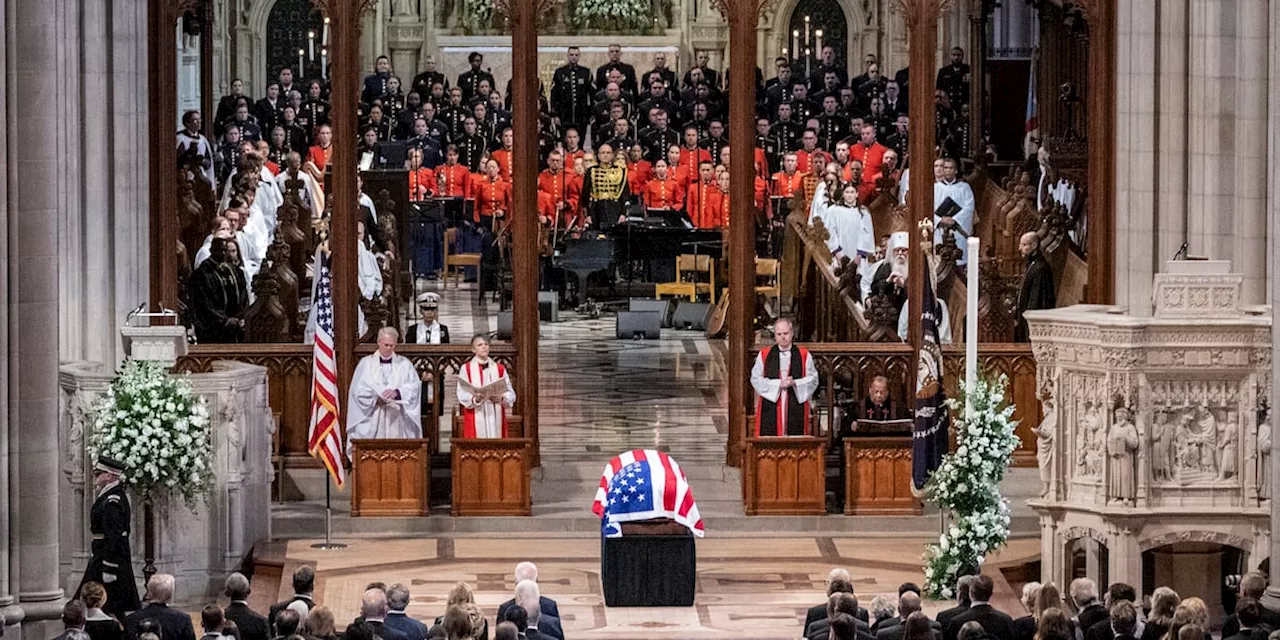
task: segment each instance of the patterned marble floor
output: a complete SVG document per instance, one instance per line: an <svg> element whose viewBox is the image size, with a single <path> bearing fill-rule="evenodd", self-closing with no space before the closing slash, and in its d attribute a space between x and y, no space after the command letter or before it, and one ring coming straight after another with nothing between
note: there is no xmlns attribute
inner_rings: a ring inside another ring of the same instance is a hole
<svg viewBox="0 0 1280 640"><path fill-rule="evenodd" d="M449 588L460 579L472 585L484 614L492 621L498 605L509 598L514 585L510 574L516 561L531 560L539 564L542 592L558 602L567 636L576 640L650 638L798 638L807 607L822 601L825 575L834 566L850 569L861 605L867 606L875 595L894 595L903 581L922 582L919 560L924 539L902 539L885 532L881 536L735 539L709 537L698 542L698 587L693 608L605 608L599 580L599 546L588 541L533 537L517 539L461 538L398 540L355 540L343 551L317 551L301 540L275 544L265 555L275 556L287 571L303 563L317 568L317 600L332 608L340 625L355 617L363 587L371 581L404 582L413 592L408 614L428 622L442 613ZM1015 540L1005 550L989 559L986 569L998 584L995 603L1006 611L1020 613L1015 594L1020 587L1019 568L1039 553L1038 539ZM256 584L254 596L265 604L288 593L258 592ZM952 605L946 602L927 602L926 609L930 614Z"/></svg>

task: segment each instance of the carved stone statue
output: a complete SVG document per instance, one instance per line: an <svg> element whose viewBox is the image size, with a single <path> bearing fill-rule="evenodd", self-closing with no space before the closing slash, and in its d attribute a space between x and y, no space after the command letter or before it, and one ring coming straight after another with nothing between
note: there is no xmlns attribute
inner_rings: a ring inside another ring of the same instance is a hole
<svg viewBox="0 0 1280 640"><path fill-rule="evenodd" d="M1082 413L1083 417L1080 421L1077 436L1077 473L1082 476L1097 476L1101 474L1101 463L1103 455L1104 437L1100 406L1100 402L1085 400Z"/></svg>
<svg viewBox="0 0 1280 640"><path fill-rule="evenodd" d="M1168 421L1168 413L1161 411L1156 411L1151 434L1151 441L1150 456L1153 481L1173 481L1171 454L1174 434L1173 433L1174 427Z"/></svg>
<svg viewBox="0 0 1280 640"><path fill-rule="evenodd" d="M393 17L416 17L418 14L418 0L393 0L391 4Z"/></svg>
<svg viewBox="0 0 1280 640"><path fill-rule="evenodd" d="M1108 471L1107 494L1108 501L1118 501L1132 506L1136 497L1135 466L1135 459L1139 444L1137 429L1133 423L1129 409L1122 406L1115 410L1113 423L1107 437L1106 449L1108 458Z"/></svg>
<svg viewBox="0 0 1280 640"><path fill-rule="evenodd" d="M1037 436L1037 450L1036 454L1042 486L1041 497L1047 496L1051 490L1053 475L1053 455L1055 443L1057 415L1054 405L1054 400L1051 389L1047 387L1042 391L1041 398L1044 416L1039 426L1033 429L1033 433Z"/></svg>
<svg viewBox="0 0 1280 640"><path fill-rule="evenodd" d="M1270 460L1272 440L1271 411L1269 407L1265 410L1263 418L1258 426L1257 435L1257 459L1258 463L1257 474L1260 498L1269 498L1271 477L1270 466Z"/></svg>
<svg viewBox="0 0 1280 640"><path fill-rule="evenodd" d="M1216 452L1218 459L1218 480L1226 480L1236 475L1238 467L1237 460L1238 422L1233 413L1228 420L1217 422Z"/></svg>

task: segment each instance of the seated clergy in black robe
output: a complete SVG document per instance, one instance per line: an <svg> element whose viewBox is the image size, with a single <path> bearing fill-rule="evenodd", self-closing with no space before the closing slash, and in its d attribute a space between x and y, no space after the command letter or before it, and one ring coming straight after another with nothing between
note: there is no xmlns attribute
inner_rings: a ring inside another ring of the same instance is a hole
<svg viewBox="0 0 1280 640"><path fill-rule="evenodd" d="M584 177L581 202L590 228L607 231L625 215L627 202L630 197L626 167L615 163L614 149L608 143L597 146L597 157L599 164L588 169Z"/></svg>
<svg viewBox="0 0 1280 640"><path fill-rule="evenodd" d="M881 421L894 419L895 417L889 392L888 379L883 376L876 376L872 381L868 390L868 395L863 401L861 410L857 419L862 420L874 420Z"/></svg>
<svg viewBox="0 0 1280 640"><path fill-rule="evenodd" d="M755 436L796 436L811 435L810 420L811 411L810 400L818 385L817 371L808 351L792 344L794 332L792 321L780 317L774 324L775 345L762 350L756 359L751 374L751 383L757 394Z"/></svg>
<svg viewBox="0 0 1280 640"><path fill-rule="evenodd" d="M1015 314L1015 342L1029 342L1028 326L1023 314L1027 310L1050 309L1056 307L1056 294L1052 270L1039 247L1040 240L1036 232L1032 231L1022 235L1019 242L1019 250L1027 261L1026 269L1020 286Z"/></svg>

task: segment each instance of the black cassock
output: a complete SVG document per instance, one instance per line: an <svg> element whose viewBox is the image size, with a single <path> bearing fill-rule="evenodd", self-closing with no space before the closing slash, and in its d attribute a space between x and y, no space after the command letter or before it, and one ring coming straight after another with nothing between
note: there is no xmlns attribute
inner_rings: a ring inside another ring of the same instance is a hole
<svg viewBox="0 0 1280 640"><path fill-rule="evenodd" d="M1020 287L1015 315L1015 342L1029 342L1029 329L1022 312L1030 310L1049 309L1056 307L1056 294L1052 269L1039 250L1027 258L1027 267Z"/></svg>
<svg viewBox="0 0 1280 640"><path fill-rule="evenodd" d="M213 258L205 260L190 277L193 319L198 341L202 343L237 343L243 341L243 328L238 326L227 326L227 318L241 318L248 307L247 283L243 271L239 266L228 263L219 264Z"/></svg>
<svg viewBox="0 0 1280 640"><path fill-rule="evenodd" d="M794 388L782 390L786 405L784 409L774 402L757 395L756 414L756 436L800 436L807 435L810 418L810 407L808 403L799 402ZM809 354L807 350L793 346L788 375L794 380L805 378ZM768 379L780 380L780 356L778 347L768 347L763 353L763 376Z"/></svg>
<svg viewBox="0 0 1280 640"><path fill-rule="evenodd" d="M92 581L103 583L107 596L104 611L123 619L125 612L139 610L140 602L132 567L129 534L131 518L131 509L124 485L117 484L98 495L91 509L90 527L92 536L92 555L81 583ZM107 576L113 576L110 582Z"/></svg>

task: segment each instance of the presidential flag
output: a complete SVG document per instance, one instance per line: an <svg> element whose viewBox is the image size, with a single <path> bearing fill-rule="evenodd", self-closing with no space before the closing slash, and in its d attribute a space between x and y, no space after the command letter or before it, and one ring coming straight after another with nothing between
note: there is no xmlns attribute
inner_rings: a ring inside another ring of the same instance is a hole
<svg viewBox="0 0 1280 640"><path fill-rule="evenodd" d="M943 381L943 363L940 347L939 326L942 309L936 298L931 268L926 268L922 299L922 342L918 359L913 432L912 471L914 489L918 492L923 489L933 471L938 468L949 446L949 418Z"/></svg>
<svg viewBox="0 0 1280 640"><path fill-rule="evenodd" d="M659 451L635 449L624 453L612 459L604 468L592 510L602 521L602 533L607 537L621 537L620 523L663 518L669 518L687 527L695 536L702 537L705 531L692 491L683 472L673 458Z"/></svg>
<svg viewBox="0 0 1280 640"><path fill-rule="evenodd" d="M312 399L308 450L311 456L320 458L339 489L345 485L345 472L343 464L341 435L338 428L339 403L334 342L331 256L323 252L318 252L316 298L314 302L316 322L314 342Z"/></svg>

